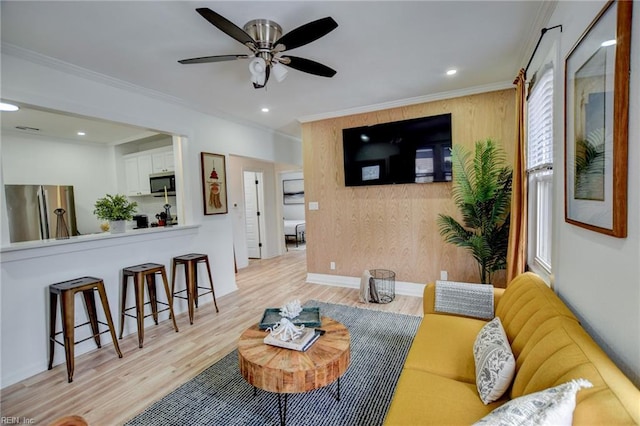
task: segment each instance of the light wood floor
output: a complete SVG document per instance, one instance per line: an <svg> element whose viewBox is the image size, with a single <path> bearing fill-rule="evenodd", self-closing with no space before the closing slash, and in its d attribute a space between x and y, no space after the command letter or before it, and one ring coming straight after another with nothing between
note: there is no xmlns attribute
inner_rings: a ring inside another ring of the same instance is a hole
<svg viewBox="0 0 640 426"><path fill-rule="evenodd" d="M284 255L273 259L253 261L236 275L239 291L217 298L220 313L216 313L212 303L206 301L210 296L202 297L193 325L189 325L187 313L176 316L180 332L175 334L169 320L145 329L144 348L138 349L136 334L132 334L119 341L124 358L118 359L111 344L90 353L76 357L73 383L67 383L65 363L1 390L1 416L33 419L32 424L45 425L62 416L73 414L81 415L93 426L122 424L152 403L193 377L236 348L238 337L242 331L259 320L265 307L278 307L295 298L304 302L312 299L327 302L415 315L422 315L422 298L399 296L391 303L384 305L370 304L365 306L359 302L357 290L311 284L306 283L306 260L304 250L291 250ZM64 350L57 345L56 360Z"/></svg>

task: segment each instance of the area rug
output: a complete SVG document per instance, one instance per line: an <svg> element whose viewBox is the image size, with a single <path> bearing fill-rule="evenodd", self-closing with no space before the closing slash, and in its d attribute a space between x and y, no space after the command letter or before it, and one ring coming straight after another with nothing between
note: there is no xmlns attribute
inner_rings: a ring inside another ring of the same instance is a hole
<svg viewBox="0 0 640 426"><path fill-rule="evenodd" d="M336 399L337 383L306 393L288 395L286 424L291 426L368 425L381 425L388 409L403 364L420 322L420 317L383 312L320 302L310 301L304 307L318 306L322 315L336 319L348 328L351 336L351 360L349 368L340 380L340 401ZM276 394L260 390L254 395L254 388L243 379L239 372L237 350L235 350L194 378L149 407L126 424L132 426L169 425L279 425L278 399Z"/></svg>

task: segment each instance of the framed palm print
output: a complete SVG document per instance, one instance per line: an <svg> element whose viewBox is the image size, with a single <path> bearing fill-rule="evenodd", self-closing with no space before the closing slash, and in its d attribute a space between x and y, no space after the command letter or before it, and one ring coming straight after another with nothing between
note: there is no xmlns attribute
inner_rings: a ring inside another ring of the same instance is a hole
<svg viewBox="0 0 640 426"><path fill-rule="evenodd" d="M565 63L565 218L566 222L594 231L617 237L627 237L627 155L631 20L632 1L610 1L603 9L587 29L567 56Z"/></svg>

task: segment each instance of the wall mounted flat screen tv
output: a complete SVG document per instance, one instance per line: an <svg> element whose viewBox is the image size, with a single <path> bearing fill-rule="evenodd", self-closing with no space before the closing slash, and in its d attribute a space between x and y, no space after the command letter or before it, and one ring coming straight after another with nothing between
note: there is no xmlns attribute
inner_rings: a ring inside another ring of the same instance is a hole
<svg viewBox="0 0 640 426"><path fill-rule="evenodd" d="M451 163L452 133L451 128L451 114L441 115L354 128L343 129L343 141L345 185L352 186L421 183L446 182L452 180Z"/></svg>

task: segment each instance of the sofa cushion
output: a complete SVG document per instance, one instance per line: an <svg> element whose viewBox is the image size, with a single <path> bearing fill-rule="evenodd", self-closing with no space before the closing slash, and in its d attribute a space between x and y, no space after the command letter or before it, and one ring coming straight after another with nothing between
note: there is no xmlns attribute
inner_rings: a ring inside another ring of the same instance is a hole
<svg viewBox="0 0 640 426"><path fill-rule="evenodd" d="M418 330L405 362L405 367L429 372L468 383L475 384L475 365L473 355L473 344L481 328L485 325L487 321L446 315L432 314L426 314L423 319Z"/></svg>
<svg viewBox="0 0 640 426"><path fill-rule="evenodd" d="M473 425L511 426L515 425L526 426L571 426L573 421L573 414L576 404L576 393L582 388L587 388L592 386L590 382L581 379L577 379L552 388L523 396L512 400L499 407Z"/></svg>
<svg viewBox="0 0 640 426"><path fill-rule="evenodd" d="M480 399L486 404L494 401L500 398L506 391L510 385L515 373L515 360L510 348L507 338L499 318L497 317L482 328L478 334L473 347L476 375L476 383Z"/></svg>
<svg viewBox="0 0 640 426"><path fill-rule="evenodd" d="M431 373L404 367L395 390L395 394L386 416L384 424L388 426L393 425L469 425L486 415L506 401L502 400L486 405L479 400L475 384L457 381Z"/></svg>
<svg viewBox="0 0 640 426"><path fill-rule="evenodd" d="M510 282L496 307L496 316L500 317L505 331L511 345L512 351L517 359L522 349L539 326L550 318L561 316L578 321L576 317L540 277L529 272L520 275Z"/></svg>
<svg viewBox="0 0 640 426"><path fill-rule="evenodd" d="M565 317L556 317L545 322L533 334L517 359L517 371L510 396L514 398L549 388L577 378L584 378L593 384L592 388L579 392L574 418L576 424L640 424L640 404L637 399L638 391L629 379L625 377L602 350L576 321Z"/></svg>

